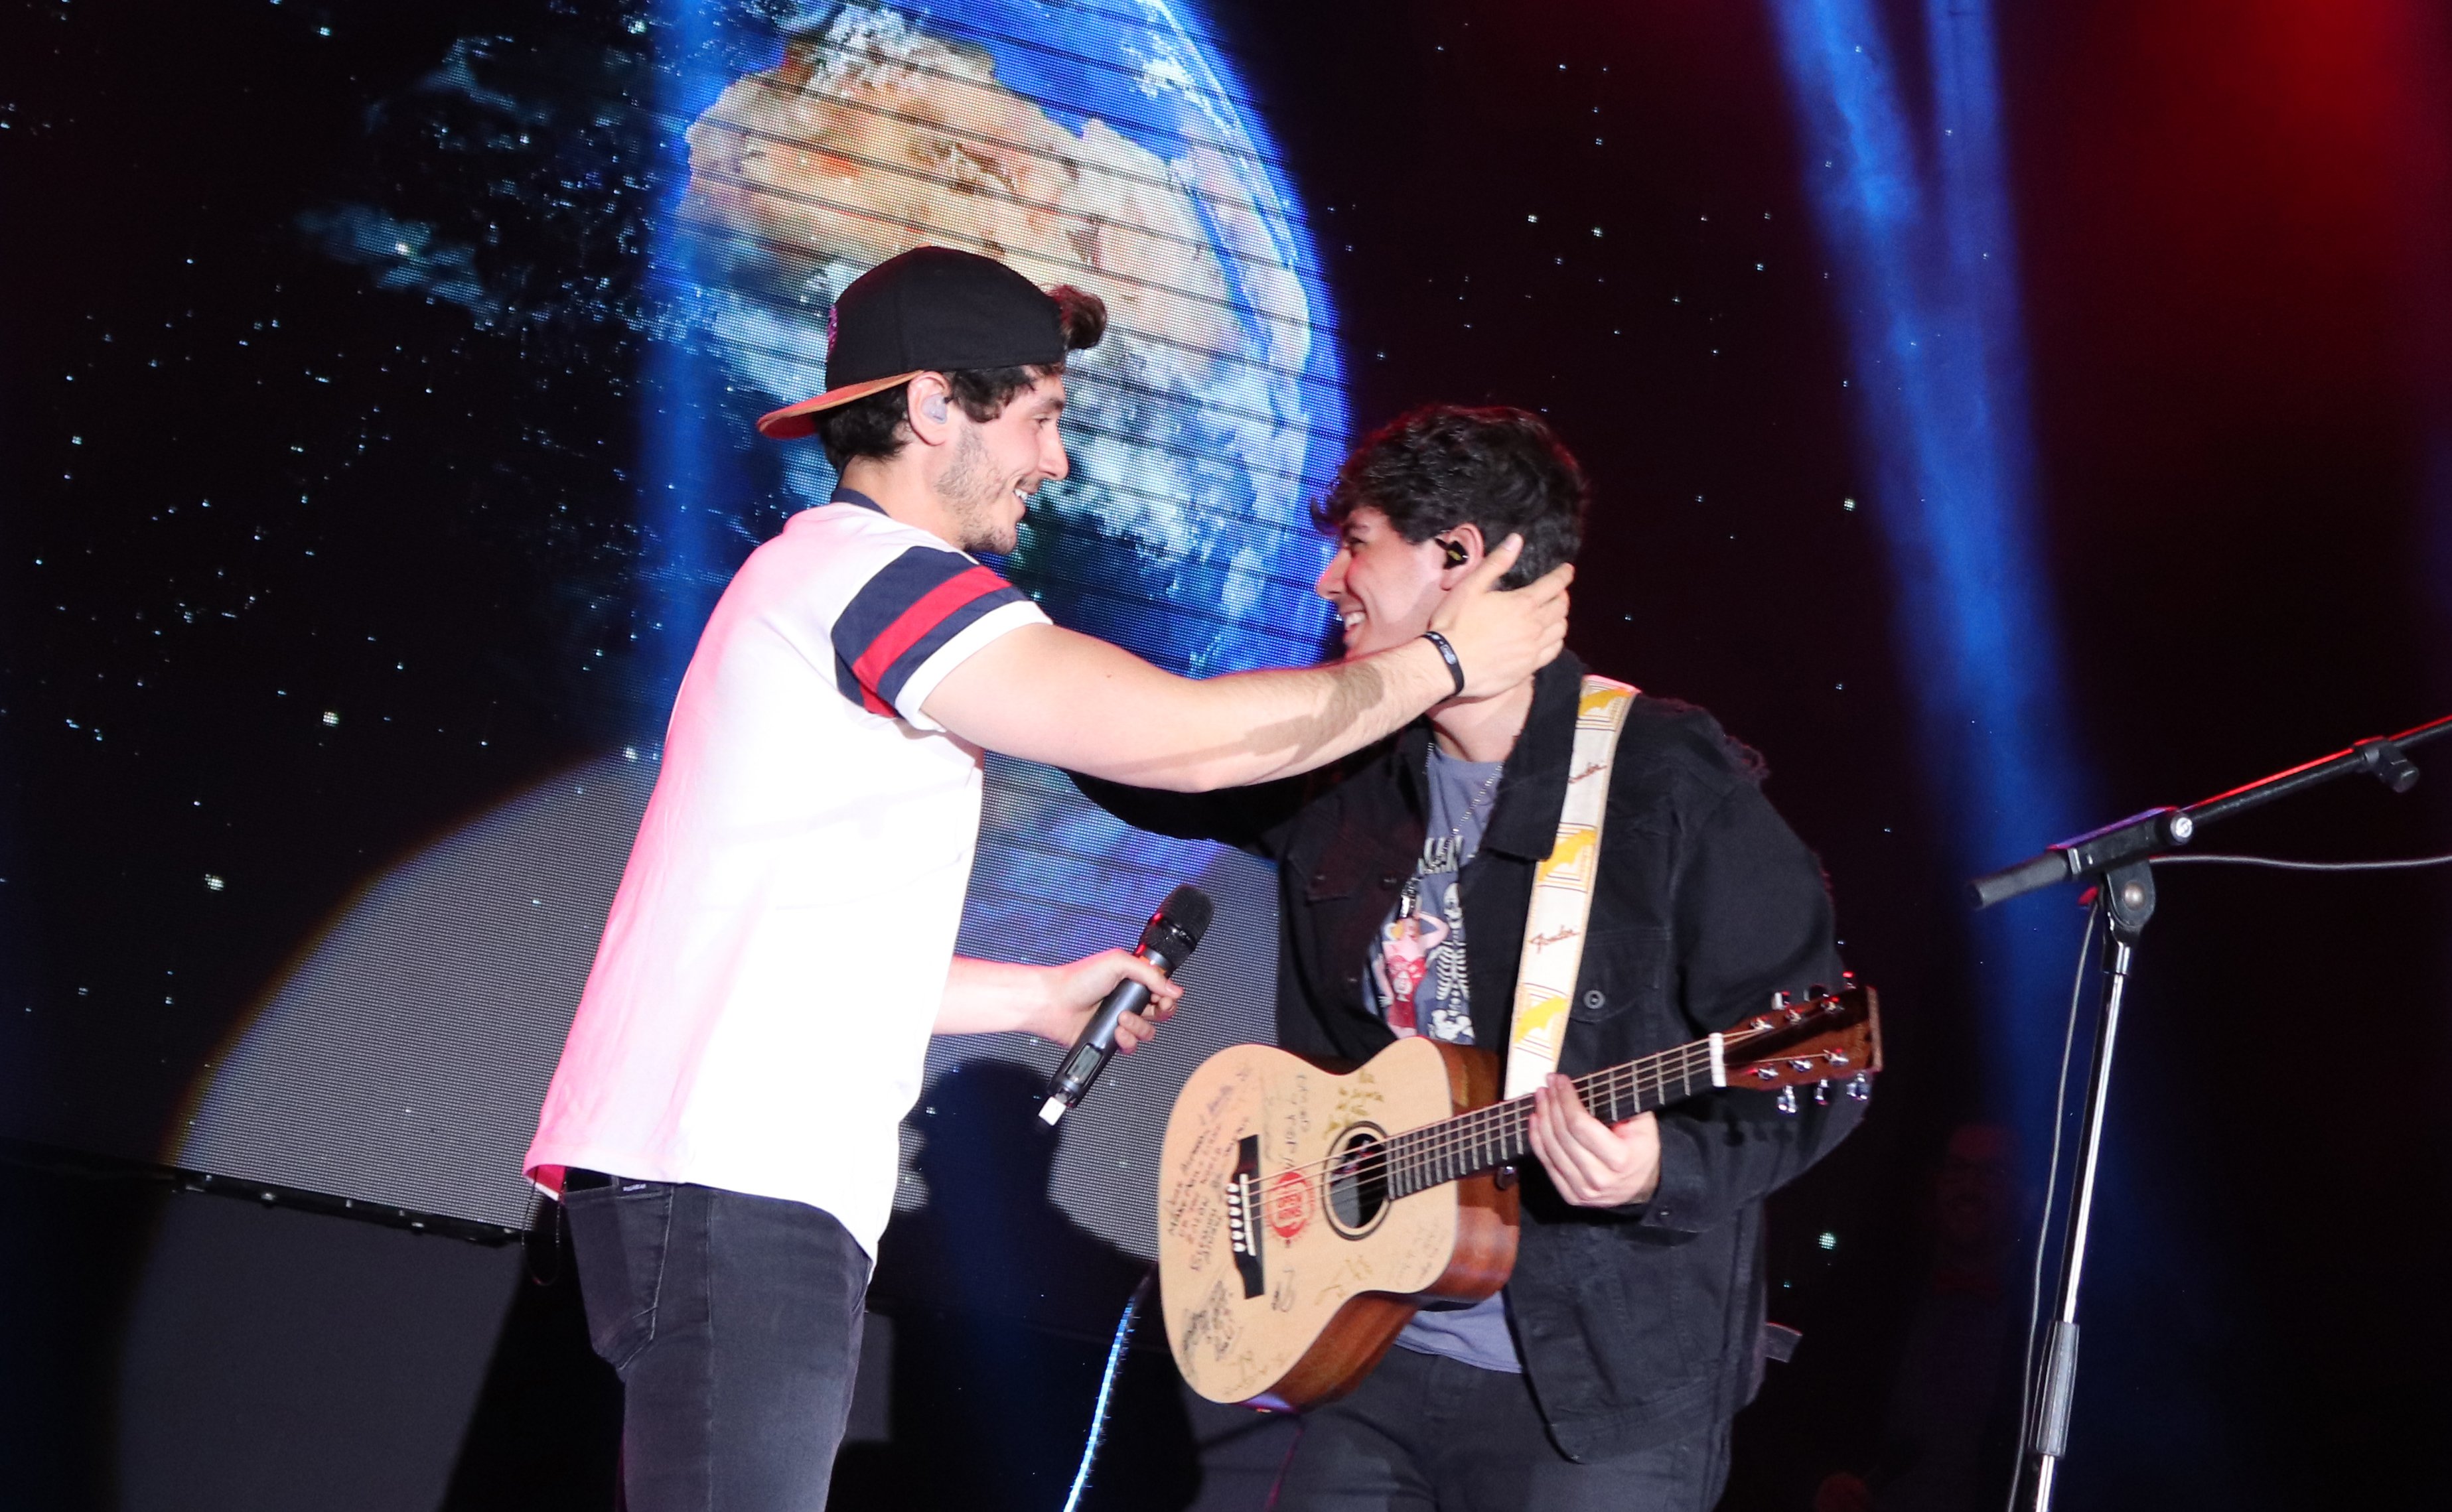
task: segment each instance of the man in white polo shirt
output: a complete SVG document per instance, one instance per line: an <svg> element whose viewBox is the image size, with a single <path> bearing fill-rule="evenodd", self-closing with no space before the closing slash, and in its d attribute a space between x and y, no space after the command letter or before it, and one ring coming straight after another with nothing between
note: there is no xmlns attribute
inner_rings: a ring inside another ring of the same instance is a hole
<svg viewBox="0 0 2452 1512"><path fill-rule="evenodd" d="M833 310L826 394L761 418L769 438L820 435L843 486L751 555L715 608L677 697L658 780L527 1159L530 1175L564 1199L593 1341L625 1383L623 1486L630 1510L821 1508L851 1393L862 1297L897 1180L898 1125L916 1096L930 1033L1022 1030L1068 1042L1117 981L1137 976L1168 1013L1179 991L1125 951L1042 969L957 958L952 951L976 842L984 748L1146 787L1204 790L1305 772L1390 734L1434 705L1519 684L1563 645L1567 568L1515 593L1489 591L1516 555L1502 546L1420 639L1336 666L1189 680L1061 628L969 552L1009 552L1031 492L1068 470L1058 432L1065 352L1097 344L1106 322L1100 302L1069 287L1047 292L995 260L925 246L883 263L845 288ZM1152 1029L1129 1015L1119 1036L1128 1050Z"/></svg>

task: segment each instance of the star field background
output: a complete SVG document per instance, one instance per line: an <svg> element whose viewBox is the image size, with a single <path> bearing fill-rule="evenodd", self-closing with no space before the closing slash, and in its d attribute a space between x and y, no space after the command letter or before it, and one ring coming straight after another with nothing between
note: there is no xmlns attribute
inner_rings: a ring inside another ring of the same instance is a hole
<svg viewBox="0 0 2452 1512"><path fill-rule="evenodd" d="M570 5L71 4L0 11L0 185L14 233L0 245L0 1133L149 1157L230 1032L322 923L387 865L556 770L654 737L667 651L639 573L659 556L639 494L640 120L586 113L425 141L381 114L465 37L494 30L593 60L631 36L632 11ZM1893 630L1902 598L1863 448L1844 285L1816 240L1776 45L1752 6L1239 1L1216 12L1310 206L1359 428L1426 399L1493 400L1543 409L1593 473L1597 495L1572 642L1596 669L1706 704L1769 757L1773 799L1826 861L1855 970L1883 988L1893 1068L1865 1130L1776 1207L1774 1310L1822 1337L1745 1421L1732 1505L1798 1506L1822 1470L1868 1460L1907 1276L1921 1275L1941 1135L2000 1100L1985 1078L1986 968L1964 934L1932 792L1947 776L1910 736L1913 656ZM2089 3L1999 8L2045 509L2041 560L2104 817L2206 793L2452 707L2452 429L2442 35L2403 61L2414 92L2388 110L2365 86L2373 35L2298 4ZM2442 1405L2442 1324L2421 1310L2444 1235L2446 1118L2423 1070L2444 1052L2452 891L2426 877L2305 882L2192 874L2168 883L2124 1047L2068 1495L2091 1504L2285 1504L2327 1494L2343 1461L2387 1491L2439 1483L2417 1446ZM2442 756L2407 799L2347 785L2239 823L2223 848L2344 857L2452 850ZM402 205L484 250L467 302L400 287L333 252L343 205ZM2330 1065L2335 1038L2387 1017L2411 1064L2370 1086ZM781 516L744 500L733 560ZM591 73L573 94L632 88Z"/></svg>
<svg viewBox="0 0 2452 1512"><path fill-rule="evenodd" d="M50 1087L119 1085L52 1108L79 1139L125 1149L148 1110L166 1110L229 1018L357 880L507 791L661 724L661 691L637 650L644 563L636 416L646 114L597 110L506 126L500 111L454 122L449 103L390 119L471 19L439 10L418 21L269 5L156 17L34 8L17 17L78 87L54 102L26 91L9 113L26 197L87 201L72 237L27 250L34 282L77 290L16 312L28 355L10 375L42 423L14 438L25 495L50 506L20 516L16 730L67 777L41 806L85 836L68 854L32 845L9 881L21 897L111 893L148 926L137 952L95 951L52 981L54 951L18 1009L118 1014L105 1058L38 1079ZM1657 136L1662 86L1637 60L1552 67L1543 132L1592 132L1592 146L1530 183L1503 139L1421 122L1432 150L1379 163L1421 177L1394 195L1316 203L1315 233L1349 310L1348 358L1380 415L1430 392L1534 402L1580 441L1633 384L1661 436L1691 432L1705 412L1764 404L1774 436L1802 406L1764 403L1764 378L1784 369L1796 388L1840 383L1802 218L1634 146ZM1739 459L1641 451L1612 491L1665 501L1640 556L1730 582L1731 600L1789 596L1830 624L1802 563L1876 565L1845 496L1843 416L1829 403L1810 433ZM594 76L635 16L488 12L526 46L509 65L526 72L576 59L567 99L632 94L641 81ZM437 293L365 268L361 200L484 249L484 266ZM1798 670L1820 693L1877 695L1879 620L1840 612L1865 640ZM1480 64L1469 19L1423 50L1433 89ZM1821 510L1764 512L1791 483L1763 474L1818 456ZM1444 204L1437 237L1362 227L1420 195ZM1776 633L1777 616L1713 615L1743 638ZM227 59L207 99L191 93L196 55ZM1757 146L1777 172L1777 113L1764 112ZM94 196L96 164L143 193ZM1625 512L1596 518L1596 547L1611 551ZM1773 527L1798 535L1767 563Z"/></svg>
<svg viewBox="0 0 2452 1512"><path fill-rule="evenodd" d="M650 724L625 687L637 545L629 411L633 338L602 309L625 298L632 186L597 177L622 147L551 122L564 160L482 138L403 174L369 107L431 68L456 18L436 12L411 31L271 5L84 15L64 7L13 11L19 59L38 45L50 65L10 103L12 204L80 206L78 233L37 248L24 274L54 293L15 311L12 436L9 737L17 790L7 887L23 965L9 983L19 1031L45 1022L13 1099L21 1128L120 1152L148 1153L189 1080L244 1007L323 917L384 863L543 772ZM553 297L493 316L386 292L317 245L316 208L372 180L454 222L487 213L486 176L512 178L525 218L479 233L512 279L546 282Z"/></svg>

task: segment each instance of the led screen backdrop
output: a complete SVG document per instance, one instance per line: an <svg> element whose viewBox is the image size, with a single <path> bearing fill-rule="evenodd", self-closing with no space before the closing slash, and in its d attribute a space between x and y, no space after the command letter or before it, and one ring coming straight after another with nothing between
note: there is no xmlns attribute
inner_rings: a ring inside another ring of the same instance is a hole
<svg viewBox="0 0 2452 1512"><path fill-rule="evenodd" d="M1099 0L1058 4L660 6L582 21L552 14L450 41L330 152L336 166L272 224L282 257L350 314L322 317L302 385L318 410L265 409L293 457L340 466L300 479L298 516L264 526L265 500L212 499L188 509L260 544L271 533L348 554L363 587L325 589L353 613L309 633L365 648L287 709L326 750L410 722L386 695L416 657L386 650L468 612L465 585L368 543L363 521L406 510L496 595L525 595L533 639L492 656L552 664L544 691L563 752L344 878L196 1080L161 1149L173 1165L510 1226L529 1206L517 1167L656 769L662 717L708 607L746 551L834 486L821 449L757 439L755 415L822 388L827 311L837 291L878 260L926 242L999 255L1042 284L1075 283L1108 301L1110 334L1071 369L1072 477L1040 494L1003 569L1058 619L1190 674L1317 659L1333 621L1309 588L1326 551L1306 512L1340 456L1346 423L1333 326L1302 217L1228 54L1186 6ZM1060 1206L1109 1241L1148 1248L1156 1126L1188 1067L1218 1045L1265 1035L1275 933L1265 868L1242 856L1124 831L1050 773L997 761L961 947L972 954L1055 961L1126 941L1168 886L1196 879L1218 896L1221 922L1189 974L1197 1001L1157 1050L1119 1066L1066 1129L1052 1179ZM943 1043L930 1062L932 1087L966 1056L1049 1064L1053 1049L1005 1037ZM235 865L172 895L174 908L207 913L264 879ZM486 752L499 737L465 722L478 687L430 715L439 739ZM245 622L252 604L198 599L171 610L180 627ZM298 336L296 312L249 323L230 356ZM388 801L371 783L349 805Z"/></svg>

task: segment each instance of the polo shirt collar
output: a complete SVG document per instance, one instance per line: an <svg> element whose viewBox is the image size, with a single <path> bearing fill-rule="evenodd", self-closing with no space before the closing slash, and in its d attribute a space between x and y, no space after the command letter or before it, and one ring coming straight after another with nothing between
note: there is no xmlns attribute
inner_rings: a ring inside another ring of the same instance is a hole
<svg viewBox="0 0 2452 1512"><path fill-rule="evenodd" d="M829 503L850 503L881 514L885 513L880 504L863 493L844 486L838 485L829 500Z"/></svg>

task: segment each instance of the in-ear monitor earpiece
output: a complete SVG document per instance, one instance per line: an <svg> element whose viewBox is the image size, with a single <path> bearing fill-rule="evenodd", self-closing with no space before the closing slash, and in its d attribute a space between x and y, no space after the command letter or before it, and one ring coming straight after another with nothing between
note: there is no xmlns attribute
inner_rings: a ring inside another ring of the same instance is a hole
<svg viewBox="0 0 2452 1512"><path fill-rule="evenodd" d="M1439 539L1446 565L1451 567L1465 565L1470 558L1469 550L1453 537Z"/></svg>

